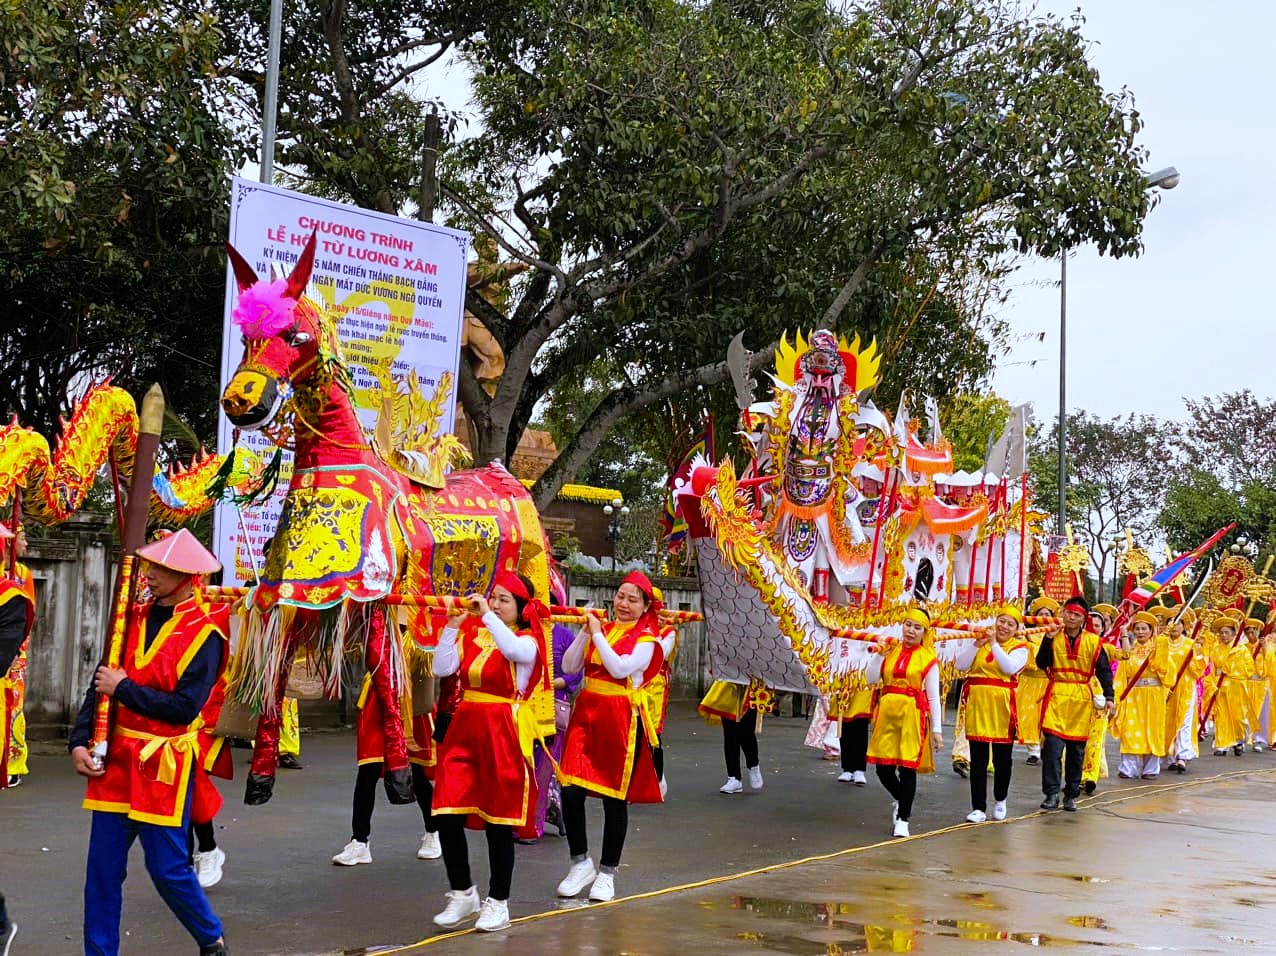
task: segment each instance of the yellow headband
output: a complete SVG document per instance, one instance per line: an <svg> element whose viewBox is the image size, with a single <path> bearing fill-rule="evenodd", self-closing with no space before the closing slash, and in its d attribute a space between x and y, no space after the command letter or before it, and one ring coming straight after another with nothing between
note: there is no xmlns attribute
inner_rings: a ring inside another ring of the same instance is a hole
<svg viewBox="0 0 1276 956"><path fill-rule="evenodd" d="M914 606L907 609L904 616L904 620L916 623L924 627L929 633L931 623L928 613L921 607Z"/></svg>
<svg viewBox="0 0 1276 956"><path fill-rule="evenodd" d="M1022 624L1023 615L1019 607L1012 604L1008 604L999 608L997 612L997 616L1007 616Z"/></svg>

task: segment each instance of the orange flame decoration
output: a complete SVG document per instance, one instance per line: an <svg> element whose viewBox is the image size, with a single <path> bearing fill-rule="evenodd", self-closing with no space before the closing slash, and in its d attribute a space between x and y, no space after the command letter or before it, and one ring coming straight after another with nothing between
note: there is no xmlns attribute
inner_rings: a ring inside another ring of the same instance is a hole
<svg viewBox="0 0 1276 956"><path fill-rule="evenodd" d="M138 434L137 408L131 394L107 381L91 386L75 406L69 419L61 419L62 433L53 451L44 437L16 421L0 427L0 503L9 502L21 492L25 512L33 520L46 526L66 521L82 508L96 476L108 459L114 462L124 482L131 475ZM156 471L150 507L152 521L177 526L210 509L213 503L203 492L223 461L221 457L202 451L187 464L176 463L165 472ZM240 463L240 481L261 464L248 459Z"/></svg>

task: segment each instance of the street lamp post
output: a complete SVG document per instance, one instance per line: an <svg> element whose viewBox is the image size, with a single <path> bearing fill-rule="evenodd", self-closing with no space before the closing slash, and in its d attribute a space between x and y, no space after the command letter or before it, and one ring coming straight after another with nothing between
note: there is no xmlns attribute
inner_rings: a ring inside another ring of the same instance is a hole
<svg viewBox="0 0 1276 956"><path fill-rule="evenodd" d="M1057 535L1065 535L1066 515L1066 489L1067 475L1066 452L1066 327L1067 305L1066 265L1068 250L1064 249L1061 259L1060 306L1059 414L1057 432L1058 488ZM1157 188L1167 190L1175 188L1181 182L1181 176L1175 167L1170 166L1144 176L1147 189Z"/></svg>
<svg viewBox="0 0 1276 956"><path fill-rule="evenodd" d="M627 517L630 511L621 498L616 498L602 508L603 513L611 519L606 530L606 536L611 546L612 571L617 569L616 550L623 520Z"/></svg>
<svg viewBox="0 0 1276 956"><path fill-rule="evenodd" d="M282 8L283 0L272 0L268 24L268 54L263 112L263 137L260 173L259 180L270 185L273 181L280 62Z"/></svg>

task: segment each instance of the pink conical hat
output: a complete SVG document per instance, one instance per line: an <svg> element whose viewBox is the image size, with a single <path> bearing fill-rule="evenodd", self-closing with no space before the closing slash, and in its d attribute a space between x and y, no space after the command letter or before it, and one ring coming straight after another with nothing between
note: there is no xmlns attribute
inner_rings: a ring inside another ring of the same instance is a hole
<svg viewBox="0 0 1276 956"><path fill-rule="evenodd" d="M136 553L139 558L175 571L191 574L211 574L221 569L222 566L215 556L204 547L195 536L185 529L181 529L176 532L139 548Z"/></svg>

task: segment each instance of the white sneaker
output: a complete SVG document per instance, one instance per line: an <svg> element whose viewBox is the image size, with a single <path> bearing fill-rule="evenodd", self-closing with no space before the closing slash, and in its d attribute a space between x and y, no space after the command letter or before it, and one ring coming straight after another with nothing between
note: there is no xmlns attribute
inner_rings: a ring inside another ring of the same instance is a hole
<svg viewBox="0 0 1276 956"><path fill-rule="evenodd" d="M572 897L578 894L598 876L598 872L591 857L573 864L567 875L560 883L557 888L557 894L562 897Z"/></svg>
<svg viewBox="0 0 1276 956"><path fill-rule="evenodd" d="M659 782L659 789L662 800L667 796L667 791L668 789L666 779L662 776Z"/></svg>
<svg viewBox="0 0 1276 956"><path fill-rule="evenodd" d="M480 911L480 901L475 886L463 891L450 891L446 894L447 904L443 910L432 919L437 925L447 928L453 927L472 917ZM508 924L508 913L505 920Z"/></svg>
<svg viewBox="0 0 1276 956"><path fill-rule="evenodd" d="M866 776L864 771L854 771L852 775L852 782L855 786L859 786L861 787L866 786L867 781Z"/></svg>
<svg viewBox="0 0 1276 956"><path fill-rule="evenodd" d="M1002 820L1006 819L1007 813L1007 806L1006 801L995 801L993 807L992 818L995 820Z"/></svg>
<svg viewBox="0 0 1276 956"><path fill-rule="evenodd" d="M1255 753L1261 753L1265 748L1265 744L1261 742L1255 741L1252 748Z"/></svg>
<svg viewBox="0 0 1276 956"><path fill-rule="evenodd" d="M370 864L372 860L369 843L352 839L339 854L332 856L332 862L337 865L350 866L361 864Z"/></svg>
<svg viewBox="0 0 1276 956"><path fill-rule="evenodd" d="M207 889L217 885L223 877L223 867L225 860L225 853L219 846L210 851L195 854L194 865L198 882L202 888Z"/></svg>
<svg viewBox="0 0 1276 956"><path fill-rule="evenodd" d="M894 825L893 834L894 837L909 837L910 835L908 821L900 820L896 820Z"/></svg>
<svg viewBox="0 0 1276 956"><path fill-rule="evenodd" d="M494 899L489 897L483 900L475 927L477 931L490 932L497 931L507 928L510 924L507 901Z"/></svg>
<svg viewBox="0 0 1276 956"><path fill-rule="evenodd" d="M749 784L754 791L763 789L764 783L764 778L760 766L752 767L747 769Z"/></svg>
<svg viewBox="0 0 1276 956"><path fill-rule="evenodd" d="M966 817L966 821L970 823L981 823L985 822L987 818L984 811L976 810L972 810Z"/></svg>
<svg viewBox="0 0 1276 956"><path fill-rule="evenodd" d="M743 785L740 779L733 777L728 777L724 785L720 788L719 792L723 794L736 794L741 793L743 789Z"/></svg>
<svg viewBox="0 0 1276 956"><path fill-rule="evenodd" d="M849 771L843 771L836 778L838 782L849 783L853 781L853 774Z"/></svg>
<svg viewBox="0 0 1276 956"><path fill-rule="evenodd" d="M589 894L590 901L604 902L612 900L615 896L614 875L610 873L600 872L594 881Z"/></svg>
<svg viewBox="0 0 1276 956"><path fill-rule="evenodd" d="M440 858L442 854L440 841L437 833L425 832L421 840L420 846L416 854L416 858L420 860L432 860Z"/></svg>

